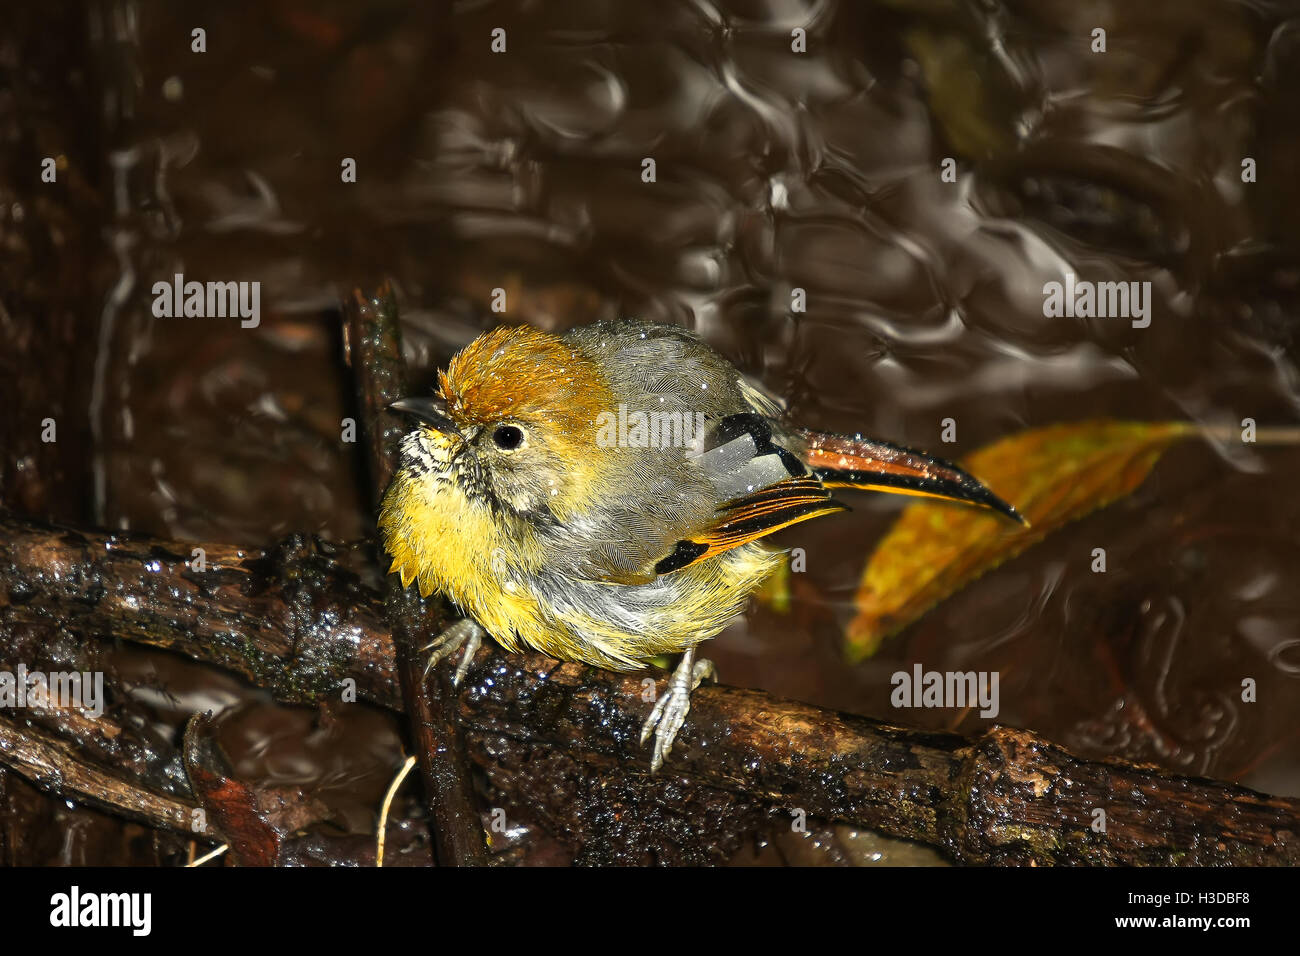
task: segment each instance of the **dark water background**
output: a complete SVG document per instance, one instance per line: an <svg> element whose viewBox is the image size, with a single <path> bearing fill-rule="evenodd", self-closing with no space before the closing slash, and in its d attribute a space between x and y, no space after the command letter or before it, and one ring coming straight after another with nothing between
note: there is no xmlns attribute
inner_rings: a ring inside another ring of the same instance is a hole
<svg viewBox="0 0 1300 956"><path fill-rule="evenodd" d="M408 357L429 377L451 352L501 319L555 329L622 314L689 326L788 401L793 416L812 427L882 436L955 458L1025 427L1100 417L1292 426L1297 421L1300 275L1300 9L1294 3L888 0L872 3L308 3L148 2L20 10L1 49L0 126L11 149L0 207L0 234L10 252L0 329L14 343L5 369L20 394L52 388L68 425L58 451L31 447L28 424L10 423L5 503L19 510L177 538L263 545L297 530L348 543L371 533L357 447L339 441L351 385L340 358L337 296L357 280L389 274L403 301ZM999 671L1002 722L1031 728L1089 757L1122 756L1288 795L1300 795L1300 511L1300 449L1205 441L1174 448L1136 494L1056 534L945 603L858 667L843 663L842 636L862 563L906 499L858 496L850 515L798 526L780 540L808 551L788 615L760 607L707 648L724 681L898 722L979 733L987 724L972 712L891 709L889 674L912 668ZM357 833L367 833L402 746L391 717L353 706L322 730L310 711L272 705L229 678L163 654L122 647L112 655L115 678L136 689L127 709L169 736L190 712L243 700L222 738L244 777L316 787ZM152 317L150 285L178 271L195 280L261 280L263 323ZM1092 280L1150 280L1154 299L1149 329L1118 319L1044 318L1042 285L1067 271ZM94 814L63 810L32 859L90 861L146 858L103 837ZM51 204L29 173L43 155L65 155L65 199ZM10 797L15 820L54 812ZM1241 678L1257 680L1260 703L1240 702ZM340 183L341 158L357 159L358 183ZM791 288L807 290L807 313L790 313ZM1088 570L1094 547L1107 549L1108 573ZM207 53L190 52L193 27L207 28ZM490 312L492 289L507 290L507 315ZM1256 159L1259 182L1241 183L1242 158ZM939 180L944 157L957 159L958 183ZM791 53L792 28L807 29L807 53ZM940 442L942 419L957 420L957 443ZM489 52L494 27L507 30L507 52ZM1108 30L1106 54L1089 50L1096 26ZM641 182L642 158L656 159L657 183Z"/></svg>

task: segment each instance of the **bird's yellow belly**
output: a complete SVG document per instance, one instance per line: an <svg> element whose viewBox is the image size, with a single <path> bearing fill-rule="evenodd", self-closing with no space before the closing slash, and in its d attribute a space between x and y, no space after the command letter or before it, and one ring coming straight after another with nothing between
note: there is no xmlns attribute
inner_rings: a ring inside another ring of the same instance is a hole
<svg viewBox="0 0 1300 956"><path fill-rule="evenodd" d="M381 510L380 529L404 586L417 580L423 596L437 590L446 594L509 651L525 645L562 660L576 661L618 670L635 670L657 655L679 652L717 634L744 606L750 593L777 567L783 556L756 542L741 546L642 585L576 579L547 568L532 538L503 540L500 527L485 509L471 505L454 486L441 485L434 494L418 480L399 478L390 487Z"/></svg>

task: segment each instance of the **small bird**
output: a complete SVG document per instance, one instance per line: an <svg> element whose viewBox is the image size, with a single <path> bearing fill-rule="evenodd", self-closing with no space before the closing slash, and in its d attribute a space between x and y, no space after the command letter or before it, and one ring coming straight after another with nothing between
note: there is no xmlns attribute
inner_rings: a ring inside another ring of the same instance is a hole
<svg viewBox="0 0 1300 956"><path fill-rule="evenodd" d="M988 508L1021 522L1017 511L952 463L883 441L814 432L787 423L782 404L689 330L630 319L598 322L556 335L525 326L501 327L480 335L449 361L434 398L405 398L390 406L419 420L401 442L399 465L383 499L378 527L404 588L416 581L423 597L440 590L469 615L428 645L429 667L465 647L453 680L459 683L486 632L509 652L528 646L556 658L619 671L642 669L655 656L680 652L683 657L641 731L642 744L654 733L651 770L660 769L688 712L690 694L715 668L695 655L698 645L723 630L785 556L762 540L782 528L845 509L830 490L850 488L929 496Z"/></svg>

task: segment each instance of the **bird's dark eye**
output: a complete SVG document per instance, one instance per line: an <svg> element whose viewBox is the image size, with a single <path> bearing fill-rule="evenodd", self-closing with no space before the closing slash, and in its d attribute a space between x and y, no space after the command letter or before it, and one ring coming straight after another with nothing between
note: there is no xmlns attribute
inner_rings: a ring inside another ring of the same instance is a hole
<svg viewBox="0 0 1300 956"><path fill-rule="evenodd" d="M503 425L496 428L492 435L493 442L499 448L505 450L515 450L523 443L525 433L519 428L512 425Z"/></svg>

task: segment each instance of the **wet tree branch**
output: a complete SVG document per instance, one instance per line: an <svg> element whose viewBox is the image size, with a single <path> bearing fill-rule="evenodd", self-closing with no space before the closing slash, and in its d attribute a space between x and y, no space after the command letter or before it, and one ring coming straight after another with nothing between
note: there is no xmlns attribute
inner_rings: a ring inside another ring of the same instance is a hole
<svg viewBox="0 0 1300 956"><path fill-rule="evenodd" d="M158 828L195 836L193 812L198 808L193 803L154 791L118 768L109 769L88 761L75 745L44 730L0 716L0 762L36 785L62 796L122 815Z"/></svg>
<svg viewBox="0 0 1300 956"><path fill-rule="evenodd" d="M456 701L473 758L503 790L518 786L556 820L574 817L572 788L596 779L600 789L639 792L681 803L691 794L739 794L775 809L854 824L938 847L959 862L1024 864L1293 865L1300 863L1300 800L1265 796L1236 785L1169 774L1153 767L1114 761L1086 761L1029 732L998 727L977 738L899 728L735 688L702 686L664 774L651 778L636 736L647 711L639 675L618 675L554 661L541 655L507 655L484 647ZM306 703L337 695L346 679L375 704L402 710L393 646L379 595L302 538L267 553L210 545L206 572L188 567L190 547L138 536L56 529L0 513L0 624L59 620L78 634L119 637L176 651L241 673L286 701ZM1094 831L1097 809L1105 812L1105 832ZM13 751L0 744L0 760L11 765Z"/></svg>
<svg viewBox="0 0 1300 956"><path fill-rule="evenodd" d="M462 734L455 715L455 696L447 668L437 668L426 677L418 650L452 621L441 598L425 601L412 591L403 589L396 577L389 577L386 617L396 644L404 708L409 718L431 816L435 860L441 865L484 865L488 861L481 820L475 807L471 777ZM396 304L391 288L385 285L374 291L357 290L344 301L348 359L353 369L358 406L361 413L375 508L392 475L402 426L387 406L408 395Z"/></svg>

